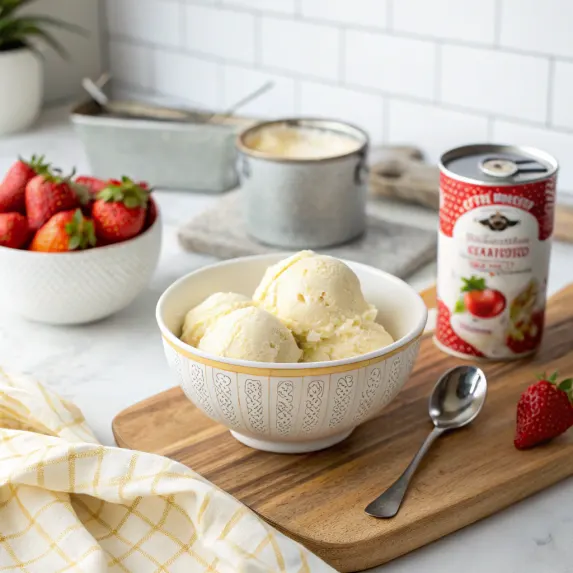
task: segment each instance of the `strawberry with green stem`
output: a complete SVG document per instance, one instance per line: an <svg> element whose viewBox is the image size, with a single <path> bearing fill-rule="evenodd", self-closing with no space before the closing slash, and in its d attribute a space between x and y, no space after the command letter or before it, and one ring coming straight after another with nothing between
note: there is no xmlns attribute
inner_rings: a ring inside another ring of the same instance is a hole
<svg viewBox="0 0 573 573"><path fill-rule="evenodd" d="M73 209L81 205L79 190L73 187L71 180L73 173L69 176L63 176L59 170L47 170L35 177L27 184L25 194L26 211L30 228L35 232L46 223L52 216L61 211ZM81 197L82 201L86 199Z"/></svg>
<svg viewBox="0 0 573 573"><path fill-rule="evenodd" d="M50 166L46 163L43 156L39 156L33 155L29 161L19 158L9 169L0 185L0 213L15 212L25 214L25 190L28 183L37 175L46 171Z"/></svg>
<svg viewBox="0 0 573 573"><path fill-rule="evenodd" d="M517 449L526 449L550 440L564 433L573 425L573 379L569 378L557 383L558 374L556 372L549 377L545 374L539 376L539 380L524 391L519 400L517 408L517 420L514 444Z"/></svg>
<svg viewBox="0 0 573 573"><path fill-rule="evenodd" d="M506 298L500 291L493 289L487 287L485 279L473 275L470 279L462 278L463 285L461 291L463 293L463 298L457 301L454 310L455 313L460 313L466 311L478 318L493 318L501 314L504 310L506 306Z"/></svg>
<svg viewBox="0 0 573 573"><path fill-rule="evenodd" d="M30 246L30 251L45 252L65 252L85 249L96 246L96 239L93 222L82 214L81 208L57 213L44 225L38 230L34 237Z"/></svg>
<svg viewBox="0 0 573 573"><path fill-rule="evenodd" d="M97 198L92 209L92 214L98 239L108 244L124 241L138 235L144 227L149 199L149 191L145 183L136 183L124 175L121 180L111 180L106 187L97 194Z"/></svg>

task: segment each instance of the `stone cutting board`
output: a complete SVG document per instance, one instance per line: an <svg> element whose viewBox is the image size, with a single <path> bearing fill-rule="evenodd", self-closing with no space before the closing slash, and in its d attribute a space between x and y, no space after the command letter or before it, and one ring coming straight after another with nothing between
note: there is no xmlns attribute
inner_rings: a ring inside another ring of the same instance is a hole
<svg viewBox="0 0 573 573"><path fill-rule="evenodd" d="M434 260L436 255L436 233L401 223L389 221L383 218L383 203L370 202L368 208L367 233L362 237L350 243L318 251L340 258L366 263L402 278L406 277L421 266ZM240 202L240 191L234 191L219 200L215 206L197 216L179 230L179 241L185 250L225 258L232 258L242 256L278 252L282 250L260 244L248 236L243 221Z"/></svg>

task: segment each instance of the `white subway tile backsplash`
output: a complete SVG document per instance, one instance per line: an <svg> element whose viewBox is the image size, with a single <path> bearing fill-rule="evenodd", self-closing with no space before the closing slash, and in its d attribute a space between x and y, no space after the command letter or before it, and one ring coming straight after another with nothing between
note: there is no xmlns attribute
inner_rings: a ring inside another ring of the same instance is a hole
<svg viewBox="0 0 573 573"><path fill-rule="evenodd" d="M339 48L340 34L338 30L333 27L295 20L289 20L281 18L262 17L261 58L263 66L283 70L297 74L310 75L319 78L335 80L339 77Z"/></svg>
<svg viewBox="0 0 573 573"><path fill-rule="evenodd" d="M269 12L288 14L294 14L296 10L296 0L222 0L223 5L228 6L233 6Z"/></svg>
<svg viewBox="0 0 573 573"><path fill-rule="evenodd" d="M433 161L446 148L470 141L487 140L494 125L496 138L545 147L573 163L573 57L573 0L347 0L103 0L106 4L110 71L127 87L164 94L198 106L215 109L229 106L270 79L275 80L275 88L244 107L241 114L269 118L302 114L337 117L368 129L373 142L412 143L422 146ZM573 192L573 168L564 167L562 180Z"/></svg>
<svg viewBox="0 0 573 573"><path fill-rule="evenodd" d="M153 48L145 46L135 45L122 41L110 40L109 45L109 55L110 69L113 77L118 80L131 86L149 89L153 88Z"/></svg>
<svg viewBox="0 0 573 573"><path fill-rule="evenodd" d="M385 28L387 23L386 19L388 7L388 0L301 0L301 10L303 17L334 22L346 25L358 25L376 28Z"/></svg>
<svg viewBox="0 0 573 573"><path fill-rule="evenodd" d="M545 128L539 128L521 125L517 123L495 119L493 133L495 142L529 146L541 149L554 155L560 164L560 170L558 176L558 201L559 199L559 192L573 194L573 134L558 132Z"/></svg>
<svg viewBox="0 0 573 573"><path fill-rule="evenodd" d="M242 98L253 92L269 80L274 82L273 88L240 109L237 113L241 115L270 118L291 116L296 114L295 101L295 81L291 78L234 65L225 65L223 69L223 109L227 109Z"/></svg>
<svg viewBox="0 0 573 573"><path fill-rule="evenodd" d="M552 110L551 123L556 126L573 129L573 63L558 61L554 63L553 84L551 92L552 96L551 108Z"/></svg>
<svg viewBox="0 0 573 573"><path fill-rule="evenodd" d="M133 38L164 46L176 47L181 45L180 23L182 6L177 0L107 0L106 5L107 20L110 33Z"/></svg>
<svg viewBox="0 0 573 573"><path fill-rule="evenodd" d="M532 121L545 122L547 113L547 87L549 76L549 63L545 58L507 53L486 49L444 45L442 49L440 94L443 102L503 116L508 116Z"/></svg>
<svg viewBox="0 0 573 573"><path fill-rule="evenodd" d="M435 106L401 101L392 99L389 105L389 118L388 143L395 144L412 144L421 147L426 153L428 159L434 162L438 160L442 153L448 149L463 144L477 142L484 142L488 140L488 121L486 117L473 114L443 109Z"/></svg>
<svg viewBox="0 0 573 573"><path fill-rule="evenodd" d="M220 64L204 60L184 54L167 52L162 50L155 50L153 61L154 88L157 92L197 106L202 108L219 109L221 105L221 75Z"/></svg>
<svg viewBox="0 0 573 573"><path fill-rule="evenodd" d="M435 48L432 42L407 38L401 38L363 31L347 30L345 40L344 78L346 83L380 90L388 93L408 95L424 99L431 99L434 93L435 83Z"/></svg>
<svg viewBox="0 0 573 573"><path fill-rule="evenodd" d="M573 36L571 29L573 18L573 3L569 0L502 0L501 23L501 45L522 50L569 57L573 57Z"/></svg>
<svg viewBox="0 0 573 573"><path fill-rule="evenodd" d="M185 43L189 50L223 58L232 61L238 61L248 63L255 63L255 15L216 7L197 5L189 5L185 7L186 13L186 26Z"/></svg>
<svg viewBox="0 0 573 573"><path fill-rule="evenodd" d="M393 5L393 29L399 31L446 39L452 39L491 45L494 43L495 15L495 0L396 0Z"/></svg>
<svg viewBox="0 0 573 573"><path fill-rule="evenodd" d="M351 89L304 81L300 85L300 114L306 116L326 117L346 121L354 124L369 132L372 142L376 144L383 142L383 98L377 95L367 94Z"/></svg>

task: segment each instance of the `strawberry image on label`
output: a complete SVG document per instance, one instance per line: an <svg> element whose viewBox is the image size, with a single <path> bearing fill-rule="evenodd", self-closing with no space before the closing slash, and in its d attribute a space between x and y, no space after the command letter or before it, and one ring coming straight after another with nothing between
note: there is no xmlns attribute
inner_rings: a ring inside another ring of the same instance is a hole
<svg viewBox="0 0 573 573"><path fill-rule="evenodd" d="M461 291L464 297L456 303L455 313L466 311L477 317L484 318L492 318L497 316L502 313L506 306L506 300L503 294L499 290L488 288L485 279L472 276L470 279L462 278L463 284Z"/></svg>

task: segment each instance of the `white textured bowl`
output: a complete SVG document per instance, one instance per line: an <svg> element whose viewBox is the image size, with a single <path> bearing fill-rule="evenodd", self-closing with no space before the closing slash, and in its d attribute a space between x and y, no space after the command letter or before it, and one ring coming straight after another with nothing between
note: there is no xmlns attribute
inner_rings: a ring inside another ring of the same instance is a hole
<svg viewBox="0 0 573 573"><path fill-rule="evenodd" d="M409 286L398 278L368 266L346 261L359 277L365 297L379 309L379 319L397 341L388 347L355 358L321 363L275 364L221 358L201 351L182 342L178 337L187 311L212 293L219 291L232 291L251 296L267 267L282 259L286 255L263 255L226 261L194 272L177 281L167 289L158 302L156 316L163 338L165 352L170 366L187 397L209 417L228 427L235 438L252 448L281 453L297 453L313 451L328 447L345 439L359 424L376 415L393 400L408 379L419 349L419 340L426 324L427 310L420 296Z"/></svg>
<svg viewBox="0 0 573 573"><path fill-rule="evenodd" d="M131 303L147 284L156 267L161 246L161 221L159 213L150 228L137 237L121 243L82 251L63 253L43 253L0 247L0 304L30 320L57 325L89 323L101 319L121 310Z"/></svg>

